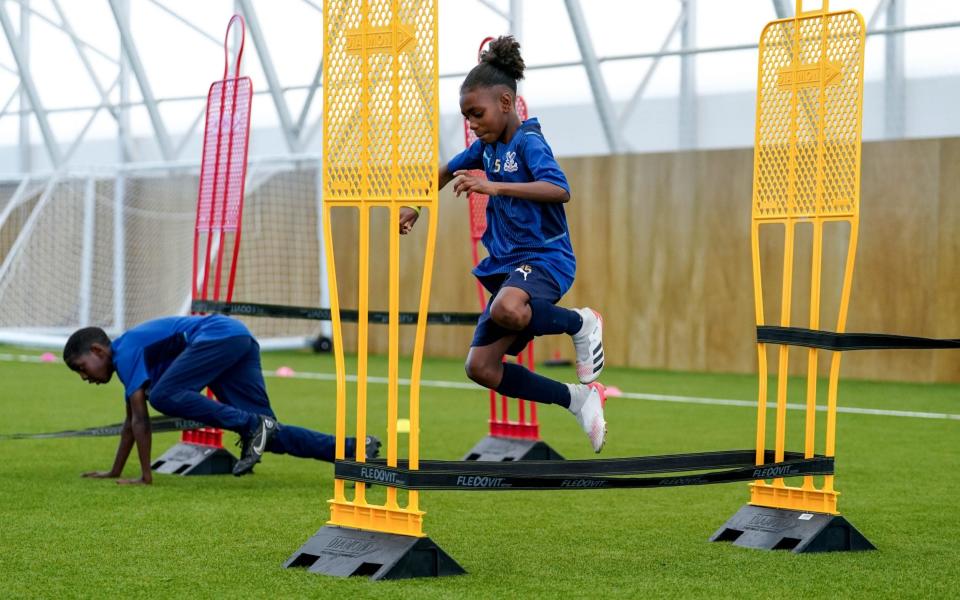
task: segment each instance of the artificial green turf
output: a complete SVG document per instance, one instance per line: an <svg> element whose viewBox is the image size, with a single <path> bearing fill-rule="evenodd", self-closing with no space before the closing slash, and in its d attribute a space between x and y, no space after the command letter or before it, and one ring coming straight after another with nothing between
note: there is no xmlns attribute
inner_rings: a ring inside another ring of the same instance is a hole
<svg viewBox="0 0 960 600"><path fill-rule="evenodd" d="M0 441L0 520L3 524L0 582L4 597L231 596L375 598L604 597L951 597L960 585L960 518L955 511L960 488L960 421L843 414L839 415L837 480L841 511L879 548L878 552L819 555L753 551L705 540L747 500L746 484L664 489L544 492L429 492L422 494L426 532L470 573L464 577L394 582L334 579L279 567L327 518L332 481L330 465L268 454L253 477L156 477L153 487L122 488L109 481L80 479L81 471L110 467L117 438ZM623 399L608 402L609 440L603 456L626 456L752 447L754 438L755 409ZM44 431L100 425L123 420L120 383L89 387L61 365L0 361L1 433ZM422 456L457 460L484 434L488 408L485 392L423 387ZM626 391L750 400L756 395L754 376L652 372L610 368L603 380ZM840 405L960 414L960 386L851 382L841 383ZM268 388L281 421L329 431L334 426L334 382L317 380L269 378ZM543 437L567 458L588 458L593 455L573 419L556 407L540 409ZM265 353L267 371L286 364L299 372L333 373L333 359L303 352ZM428 360L425 379L465 381L459 361ZM383 431L384 386L372 384L370 425L375 434ZM176 433L154 436L154 457L176 441ZM801 413L792 411L788 439L799 441ZM384 359L375 358L371 374L385 375ZM573 377L570 369L546 370L555 377ZM5 348L6 353L40 355L36 352ZM136 475L132 461L125 475Z"/></svg>

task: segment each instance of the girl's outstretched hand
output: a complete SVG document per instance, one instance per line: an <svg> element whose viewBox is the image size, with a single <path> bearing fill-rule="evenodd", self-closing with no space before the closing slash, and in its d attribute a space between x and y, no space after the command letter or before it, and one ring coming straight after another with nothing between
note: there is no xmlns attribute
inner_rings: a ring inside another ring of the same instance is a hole
<svg viewBox="0 0 960 600"><path fill-rule="evenodd" d="M400 224L400 229L399 233L402 235L409 233L412 229L419 217L419 212L413 208L404 206L400 210L399 222Z"/></svg>
<svg viewBox="0 0 960 600"><path fill-rule="evenodd" d="M496 195L493 183L489 181L484 177L475 175L466 170L459 170L454 173L453 185L453 189L458 197L464 193L476 193L490 195Z"/></svg>

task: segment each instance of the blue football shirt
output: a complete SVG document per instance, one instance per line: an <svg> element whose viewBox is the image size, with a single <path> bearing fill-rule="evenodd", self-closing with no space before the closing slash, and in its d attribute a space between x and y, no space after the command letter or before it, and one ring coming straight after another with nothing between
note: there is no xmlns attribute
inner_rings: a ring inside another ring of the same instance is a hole
<svg viewBox="0 0 960 600"><path fill-rule="evenodd" d="M147 385L158 380L178 355L191 344L239 336L251 336L250 332L242 322L222 315L166 317L145 322L125 332L111 343L113 365L125 389L125 396L128 401L133 393Z"/></svg>
<svg viewBox="0 0 960 600"><path fill-rule="evenodd" d="M568 291L574 280L576 265L563 204L537 202L504 195L491 196L486 208L487 228L481 240L489 255L472 270L477 277L507 273L524 264L537 266L549 273L557 282L563 294ZM479 140L449 161L447 168L450 173L466 169L483 169L490 181L516 183L547 181L570 192L569 185L541 131L539 123L535 117L524 121L509 143L487 144Z"/></svg>

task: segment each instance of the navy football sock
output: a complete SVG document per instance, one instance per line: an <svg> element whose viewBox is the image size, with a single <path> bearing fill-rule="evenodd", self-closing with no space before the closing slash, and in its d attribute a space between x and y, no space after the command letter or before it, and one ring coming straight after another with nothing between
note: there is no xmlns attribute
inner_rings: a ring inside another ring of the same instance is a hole
<svg viewBox="0 0 960 600"><path fill-rule="evenodd" d="M557 404L565 408L570 406L570 393L567 385L547 378L530 371L525 367L512 363L503 363L503 376L495 391L505 396L533 401L548 404Z"/></svg>
<svg viewBox="0 0 960 600"><path fill-rule="evenodd" d="M571 335L577 333L582 326L582 318L578 312L557 306L545 300L539 299L533 299L529 302L532 314L527 330L537 336L565 333Z"/></svg>

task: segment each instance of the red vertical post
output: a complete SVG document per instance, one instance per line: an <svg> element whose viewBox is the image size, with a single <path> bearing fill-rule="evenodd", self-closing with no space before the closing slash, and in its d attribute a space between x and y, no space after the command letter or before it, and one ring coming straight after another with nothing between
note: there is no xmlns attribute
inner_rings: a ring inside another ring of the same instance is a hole
<svg viewBox="0 0 960 600"><path fill-rule="evenodd" d="M249 77L240 77L240 68L245 40L245 25L241 15L234 15L228 24L224 42L225 61L222 79L211 84L208 95L197 207L193 253L192 296L194 300L208 298L211 266L214 270L212 297L219 301L223 287L224 256L230 233L233 241L229 264L229 274L224 295L227 302L232 300L239 249L248 148L252 83ZM222 447L222 431L215 428L203 428L196 430L183 431L182 442ZM228 42L231 29L235 22L240 25L241 39L231 78ZM205 243L203 257L200 263L200 251L201 238Z"/></svg>

